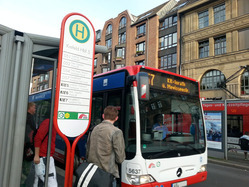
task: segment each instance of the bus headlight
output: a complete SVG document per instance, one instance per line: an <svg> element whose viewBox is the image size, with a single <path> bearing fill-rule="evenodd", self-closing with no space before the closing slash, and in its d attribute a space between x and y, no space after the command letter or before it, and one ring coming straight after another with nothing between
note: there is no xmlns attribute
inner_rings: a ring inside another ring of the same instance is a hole
<svg viewBox="0 0 249 187"><path fill-rule="evenodd" d="M139 185L153 182L155 181L153 177L149 175L131 175L127 174L127 177L131 184L134 185Z"/></svg>
<svg viewBox="0 0 249 187"><path fill-rule="evenodd" d="M207 166L206 165L202 165L199 170L199 172L203 172L207 171Z"/></svg>

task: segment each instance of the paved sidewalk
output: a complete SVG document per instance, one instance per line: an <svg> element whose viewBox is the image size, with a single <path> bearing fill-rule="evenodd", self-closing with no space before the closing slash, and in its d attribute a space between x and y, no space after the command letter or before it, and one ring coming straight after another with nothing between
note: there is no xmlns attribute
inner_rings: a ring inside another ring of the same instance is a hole
<svg viewBox="0 0 249 187"><path fill-rule="evenodd" d="M229 166L238 168L242 169L247 170L249 171L249 160L245 160L244 157L244 153L242 152L232 152L228 151L228 160L217 158L209 157L208 160L209 163L213 163Z"/></svg>
<svg viewBox="0 0 249 187"><path fill-rule="evenodd" d="M64 187L65 175L65 170L58 167L56 167L57 177L58 187ZM74 186L75 177L74 175L73 178L73 184Z"/></svg>
<svg viewBox="0 0 249 187"><path fill-rule="evenodd" d="M66 172L62 169L58 167L56 167L57 177L58 187L64 187L65 173Z"/></svg>

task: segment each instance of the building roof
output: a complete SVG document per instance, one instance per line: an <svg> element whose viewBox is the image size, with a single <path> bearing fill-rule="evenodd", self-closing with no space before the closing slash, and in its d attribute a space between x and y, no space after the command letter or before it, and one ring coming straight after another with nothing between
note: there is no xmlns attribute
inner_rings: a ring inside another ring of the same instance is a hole
<svg viewBox="0 0 249 187"><path fill-rule="evenodd" d="M186 0L188 1L186 5L188 5L183 7L185 8L181 7L181 9L177 12L180 14L185 14L187 12L191 11L200 7L202 7L206 5L207 4L217 1L218 0Z"/></svg>
<svg viewBox="0 0 249 187"><path fill-rule="evenodd" d="M168 1L148 11L138 16L136 16L136 20L135 21L132 25L138 24L139 23L143 21L152 17L156 16L159 11L166 5L170 2L172 1L172 0ZM176 1L174 0L173 0L173 1Z"/></svg>
<svg viewBox="0 0 249 187"><path fill-rule="evenodd" d="M178 10L185 6L193 3L199 0L179 0L172 9L167 12L163 17L160 18L164 19L166 17L170 16L177 13Z"/></svg>
<svg viewBox="0 0 249 187"><path fill-rule="evenodd" d="M174 14L176 14L179 9L188 4L190 4L199 0L170 0L166 2L144 13L138 16L134 16L135 20L132 24L132 26L137 24L147 19L149 19L157 15L158 17L159 15L159 19L161 19L167 16Z"/></svg>

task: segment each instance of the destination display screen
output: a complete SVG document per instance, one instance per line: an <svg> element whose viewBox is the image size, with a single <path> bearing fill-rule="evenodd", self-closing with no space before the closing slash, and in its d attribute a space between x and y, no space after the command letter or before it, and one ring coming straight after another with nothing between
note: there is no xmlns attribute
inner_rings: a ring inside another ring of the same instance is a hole
<svg viewBox="0 0 249 187"><path fill-rule="evenodd" d="M198 90L199 90L198 86L198 82L193 81L172 75L160 72L157 72L145 69L141 69L142 72L144 72L148 73L149 77L149 83L151 88L154 88L166 90L180 94L186 95L197 96L199 97L199 93Z"/></svg>

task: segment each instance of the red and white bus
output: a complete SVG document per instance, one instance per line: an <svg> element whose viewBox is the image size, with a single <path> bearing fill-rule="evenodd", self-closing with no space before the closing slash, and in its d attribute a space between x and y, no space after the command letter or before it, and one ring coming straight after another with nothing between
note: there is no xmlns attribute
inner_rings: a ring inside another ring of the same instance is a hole
<svg viewBox="0 0 249 187"><path fill-rule="evenodd" d="M110 104L119 108L119 119L114 125L121 129L124 135L125 143L126 158L120 167L121 178L120 182L122 187L140 186L147 187L178 187L185 186L200 182L205 181L207 176L207 147L204 121L202 107L199 97L199 83L195 80L173 73L161 70L143 66L127 66L122 68L94 76L93 83L92 109L91 118L91 125L96 125L102 121L102 117L103 109ZM36 94L30 96L30 101L36 101L38 109L36 113L40 109L45 111L44 107L50 107L48 103L51 99L51 90ZM75 153L75 165L85 159L85 145L87 138L87 132L78 142ZM56 152L54 156L57 161L64 163L65 153L65 142L58 136L56 140Z"/></svg>
<svg viewBox="0 0 249 187"><path fill-rule="evenodd" d="M94 76L93 85L93 89L91 122L94 126L102 121L101 116L104 108L108 105L118 106L119 110L119 119L114 125L118 127L123 131L126 148L126 158L121 167L121 187L138 186L150 187L154 186L175 187L185 186L206 180L207 174L206 166L207 164L207 149L206 142L205 127L202 108L199 97L199 83L195 80L173 73L161 70L143 66L128 66L123 68ZM162 123L160 127L155 128L157 121L160 117Z"/></svg>

